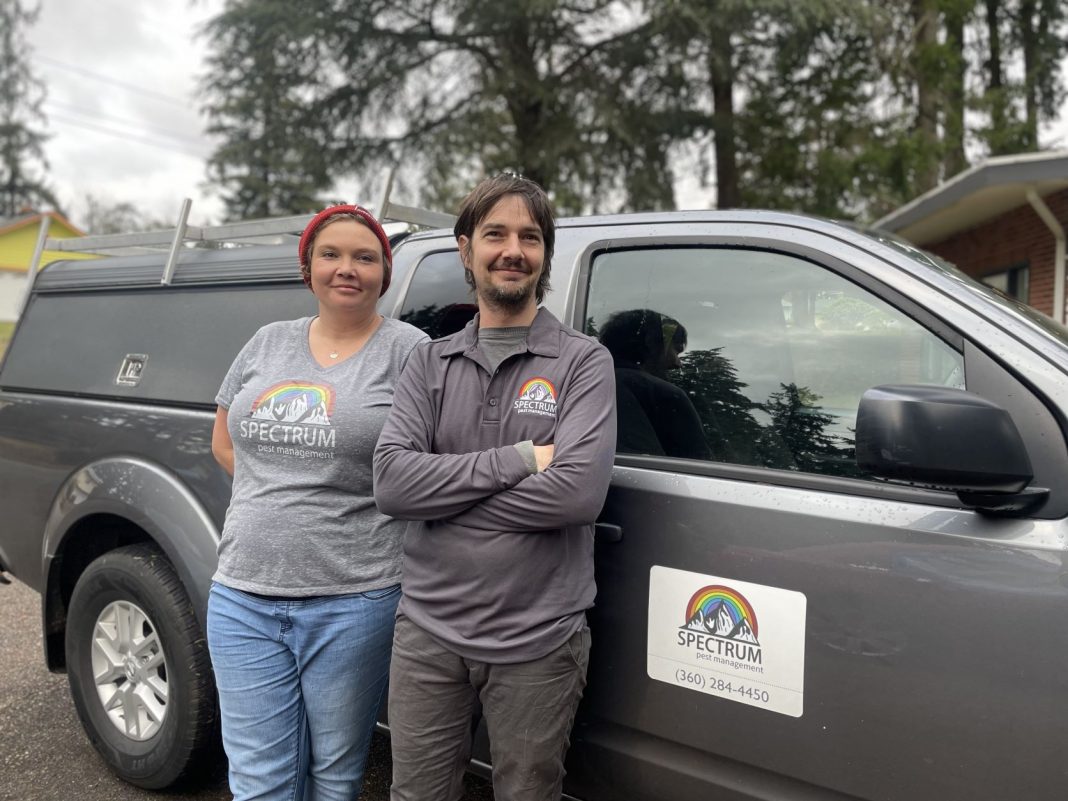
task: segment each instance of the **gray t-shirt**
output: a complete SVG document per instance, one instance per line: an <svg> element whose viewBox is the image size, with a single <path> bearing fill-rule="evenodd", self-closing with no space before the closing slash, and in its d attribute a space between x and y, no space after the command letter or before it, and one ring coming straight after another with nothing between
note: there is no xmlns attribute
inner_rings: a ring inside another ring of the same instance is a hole
<svg viewBox="0 0 1068 801"><path fill-rule="evenodd" d="M492 373L496 371L501 362L513 354L524 351L526 340L530 330L530 326L519 326L515 327L489 328L479 327L478 338L479 346L489 363Z"/></svg>
<svg viewBox="0 0 1068 801"><path fill-rule="evenodd" d="M227 511L219 549L219 568L213 579L229 587L259 594L300 597L370 591L398 583L404 523L379 514L372 495L372 454L393 400L394 386L413 348L428 336L406 323L386 318L358 354L324 368L313 359L307 339L312 317L269 324L258 331L237 356L215 400L228 411L228 429L235 447L235 470L231 503Z"/></svg>
<svg viewBox="0 0 1068 801"><path fill-rule="evenodd" d="M490 328L479 327L478 332L479 347L489 363L491 373L495 373L502 362L512 355L526 351L526 340L530 330L530 326ZM528 440L514 444L520 453L531 475L538 472L537 463L533 442Z"/></svg>

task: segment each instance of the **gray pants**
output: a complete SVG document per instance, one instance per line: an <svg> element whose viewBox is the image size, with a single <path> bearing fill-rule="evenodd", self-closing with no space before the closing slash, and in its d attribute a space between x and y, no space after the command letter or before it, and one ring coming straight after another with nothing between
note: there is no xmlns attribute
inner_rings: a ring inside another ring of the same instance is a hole
<svg viewBox="0 0 1068 801"><path fill-rule="evenodd" d="M489 731L495 797L503 801L556 801L560 798L569 734L585 682L590 644L590 630L584 626L560 647L538 660L514 664L489 664L454 654L402 615L396 625L390 674L389 711L393 761L392 801L458 801L462 795L462 776L470 757L473 713L477 696Z"/></svg>

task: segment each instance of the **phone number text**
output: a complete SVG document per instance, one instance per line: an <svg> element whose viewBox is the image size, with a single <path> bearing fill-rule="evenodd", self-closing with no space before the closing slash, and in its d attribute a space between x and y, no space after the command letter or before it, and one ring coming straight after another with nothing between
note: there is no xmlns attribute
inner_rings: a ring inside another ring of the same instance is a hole
<svg viewBox="0 0 1068 801"><path fill-rule="evenodd" d="M744 684L712 676L708 676L698 671L679 668L674 675L675 681L681 685L694 687L713 692L739 696L760 703L769 703L771 699L770 692Z"/></svg>

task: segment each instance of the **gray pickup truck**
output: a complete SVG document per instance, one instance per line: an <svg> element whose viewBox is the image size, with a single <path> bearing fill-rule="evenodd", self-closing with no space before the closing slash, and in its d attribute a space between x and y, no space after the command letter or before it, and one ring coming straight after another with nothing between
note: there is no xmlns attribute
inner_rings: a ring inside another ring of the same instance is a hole
<svg viewBox="0 0 1068 801"><path fill-rule="evenodd" d="M602 340L616 359L619 441L612 485L596 529L597 594L589 684L572 736L565 792L574 799L959 801L1068 798L1068 625L1068 468L1068 331L907 246L827 221L763 212L682 212L568 219L560 223L548 307L560 318ZM205 603L230 484L209 453L214 393L234 354L261 324L314 311L289 247L184 251L169 285L160 286L161 256L55 263L40 274L0 371L0 567L41 593L46 665L69 674L72 697L89 737L115 772L143 787L163 787L199 769L201 754L217 752L215 693L203 636ZM379 308L440 336L462 327L474 311L450 233L412 235L397 250L393 284ZM481 733L474 768L485 770L489 751Z"/></svg>

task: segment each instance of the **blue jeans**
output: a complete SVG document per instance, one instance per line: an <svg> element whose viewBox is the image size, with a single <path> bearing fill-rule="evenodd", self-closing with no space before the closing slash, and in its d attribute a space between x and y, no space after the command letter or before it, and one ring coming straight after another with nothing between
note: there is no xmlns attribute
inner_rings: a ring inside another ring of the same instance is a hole
<svg viewBox="0 0 1068 801"><path fill-rule="evenodd" d="M401 594L397 586L366 593L286 599L266 599L214 583L210 591L208 611L208 642L220 700L224 747L229 760L229 782L235 801L353 801L360 793L371 733L387 685L395 611Z"/></svg>

